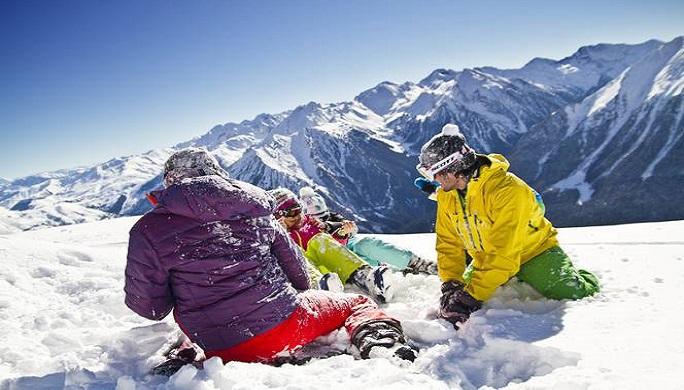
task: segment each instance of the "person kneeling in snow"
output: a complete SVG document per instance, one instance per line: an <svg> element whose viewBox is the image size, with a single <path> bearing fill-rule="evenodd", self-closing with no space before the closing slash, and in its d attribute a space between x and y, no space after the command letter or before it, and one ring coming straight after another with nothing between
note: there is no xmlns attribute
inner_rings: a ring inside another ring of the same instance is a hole
<svg viewBox="0 0 684 390"><path fill-rule="evenodd" d="M174 318L188 338L203 349L207 357L218 356L225 361L272 362L283 352L290 352L344 325L351 338L351 343L358 348L362 358L368 358L373 347L396 348L395 354L408 359L415 359L415 351L406 346L400 323L380 310L372 300L365 296L309 290L309 279L304 265L306 260L273 216L275 200L262 189L230 178L206 150L191 148L174 153L165 164L164 177L165 189L149 194L157 206L141 218L131 229L125 277L125 303L133 311L147 319L162 320L173 309Z"/></svg>
<svg viewBox="0 0 684 390"><path fill-rule="evenodd" d="M436 263L423 258L406 249L402 249L390 243L381 240L375 237L357 237L358 228L355 222L347 219L338 213L331 212L322 196L318 194L310 187L304 187L299 190L299 195L303 208L303 213L322 221L325 225L325 231L331 235L372 266L377 266L384 263L394 267L406 273L416 273L437 274L437 268Z"/></svg>
<svg viewBox="0 0 684 390"><path fill-rule="evenodd" d="M560 247L556 237L557 231L544 216L544 208L539 195L522 180L508 171L509 163L501 154L477 155L467 144L457 125L448 124L422 147L417 168L429 181L436 180L440 187L436 188L437 216L435 229L437 237L436 245L439 277L443 282L441 289L440 315L457 327L458 322L465 322L471 313L481 308L482 302L490 298L496 289L514 276L529 284L548 299L578 299L592 295L599 291L599 280L588 271L575 269L569 257ZM468 258L473 260L465 267Z"/></svg>
<svg viewBox="0 0 684 390"><path fill-rule="evenodd" d="M326 225L318 219L307 215L303 215L301 202L292 191L282 187L274 189L268 192L276 199L276 216L282 225L288 232L295 243L301 247L305 256L316 269L325 276L321 280L322 289L327 289L325 285L328 281L325 277L336 273L343 284L349 282L363 290L382 303L391 300L394 292L394 287L390 275L392 270L386 265L372 267L343 244L344 236L337 234L331 235L326 232Z"/></svg>

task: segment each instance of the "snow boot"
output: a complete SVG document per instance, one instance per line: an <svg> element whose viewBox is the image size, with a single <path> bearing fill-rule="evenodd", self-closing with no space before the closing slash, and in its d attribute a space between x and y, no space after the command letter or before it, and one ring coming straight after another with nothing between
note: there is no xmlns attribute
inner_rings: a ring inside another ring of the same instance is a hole
<svg viewBox="0 0 684 390"><path fill-rule="evenodd" d="M403 360L406 360L412 362L417 358L417 350L408 345L400 345L394 352L394 356L395 356Z"/></svg>
<svg viewBox="0 0 684 390"><path fill-rule="evenodd" d="M358 287L367 292L380 303L386 303L393 297L394 289L391 279L391 270L389 266L385 264L381 264L377 267L371 268L370 266L366 265L360 267L350 275L351 282Z"/></svg>
<svg viewBox="0 0 684 390"><path fill-rule="evenodd" d="M344 292L344 285L339 277L337 273L332 273L327 273L323 275L320 279L318 283L320 289L333 292Z"/></svg>
<svg viewBox="0 0 684 390"><path fill-rule="evenodd" d="M417 356L417 352L407 344L400 326L396 323L387 321L374 321L361 325L352 338L352 344L358 348L360 353L361 358L366 359L373 357L382 357L395 356L403 360L414 361Z"/></svg>
<svg viewBox="0 0 684 390"><path fill-rule="evenodd" d="M414 274L425 273L423 274L437 275L437 264L431 261L415 255L413 255L407 266L404 270L404 275L409 273Z"/></svg>
<svg viewBox="0 0 684 390"><path fill-rule="evenodd" d="M167 359L163 362L151 369L150 374L155 375L171 376L187 364L192 364L201 369L204 353L193 343L187 338L181 337L180 342L171 348L165 355Z"/></svg>

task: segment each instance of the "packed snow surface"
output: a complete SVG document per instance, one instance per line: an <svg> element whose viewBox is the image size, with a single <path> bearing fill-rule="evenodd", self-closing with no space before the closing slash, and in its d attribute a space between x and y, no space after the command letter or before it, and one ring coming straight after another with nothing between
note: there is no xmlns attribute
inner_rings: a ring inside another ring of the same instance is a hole
<svg viewBox="0 0 684 390"><path fill-rule="evenodd" d="M561 229L560 241L577 265L597 273L602 282L602 293L581 301L549 301L514 279L504 287L458 331L436 317L439 283L436 276L397 275L398 294L384 309L400 319L411 342L421 349L414 364L382 358L360 361L347 354L313 361L301 366L286 365L279 367L231 362L223 366L218 359L207 360L202 370L187 366L170 378L146 375L147 370L161 361L160 352L176 339L177 329L170 317L158 324L136 316L123 303L123 278L129 229L137 218L125 218L99 222L0 235L0 389L90 388L95 389L334 389L375 388L458 389L497 388L520 389L680 389L684 380L681 360L684 356L684 316L681 312L684 283L684 221L614 226ZM425 257L434 258L434 234L386 235L379 237L414 250ZM348 345L343 330L317 340L321 348L341 349Z"/></svg>

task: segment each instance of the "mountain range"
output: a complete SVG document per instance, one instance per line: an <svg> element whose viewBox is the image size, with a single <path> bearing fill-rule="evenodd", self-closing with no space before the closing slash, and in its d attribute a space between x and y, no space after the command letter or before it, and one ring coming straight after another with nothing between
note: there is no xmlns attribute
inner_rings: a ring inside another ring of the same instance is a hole
<svg viewBox="0 0 684 390"><path fill-rule="evenodd" d="M326 104L311 102L281 113L259 115L251 120L215 126L206 134L168 148L115 159L94 166L40 173L11 181L0 180L0 232L90 221L118 216L142 214L150 208L143 194L162 185L160 171L167 156L187 146L207 147L233 177L270 189L281 185L295 190L307 184L319 190L332 209L356 219L363 231L393 233L431 231L436 206L412 185L420 147L447 123L458 123L470 145L480 153L502 153L511 161L511 170L532 185L544 197L548 217L557 227L684 219L684 135L682 91L684 87L684 36L668 42L652 40L639 44L601 44L583 47L570 56L559 60L535 58L519 69L476 68L459 70L437 69L418 82L383 82L346 102Z"/></svg>

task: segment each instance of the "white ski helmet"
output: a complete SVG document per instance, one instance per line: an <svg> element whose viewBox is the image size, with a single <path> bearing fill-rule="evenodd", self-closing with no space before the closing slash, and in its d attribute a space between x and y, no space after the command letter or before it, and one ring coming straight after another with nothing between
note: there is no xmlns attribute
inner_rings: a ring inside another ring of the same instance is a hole
<svg viewBox="0 0 684 390"><path fill-rule="evenodd" d="M315 192L314 188L308 187L302 187L299 192L299 197L302 204L304 213L318 218L322 218L326 216L329 212L328 206L322 196Z"/></svg>

